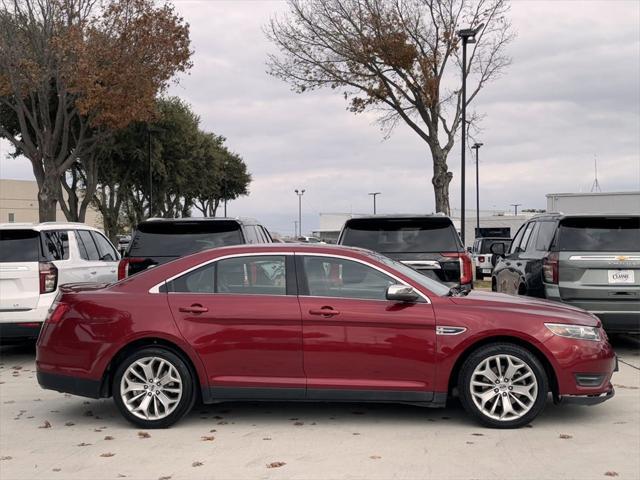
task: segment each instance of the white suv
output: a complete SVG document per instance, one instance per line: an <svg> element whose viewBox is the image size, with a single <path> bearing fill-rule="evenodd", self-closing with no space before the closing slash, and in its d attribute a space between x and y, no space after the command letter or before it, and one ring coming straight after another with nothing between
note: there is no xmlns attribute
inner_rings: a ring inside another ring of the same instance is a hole
<svg viewBox="0 0 640 480"><path fill-rule="evenodd" d="M80 223L52 223L22 224L18 223L0 224L0 342L7 343L18 340L35 339L51 305L57 294L58 286L66 283L83 282L102 282L109 283L117 281L117 269L119 255L113 245L99 230Z"/></svg>

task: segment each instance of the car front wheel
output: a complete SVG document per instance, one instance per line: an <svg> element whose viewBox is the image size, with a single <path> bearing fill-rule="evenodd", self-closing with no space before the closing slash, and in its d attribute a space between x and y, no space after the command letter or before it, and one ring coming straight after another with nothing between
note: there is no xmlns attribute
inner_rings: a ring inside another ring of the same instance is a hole
<svg viewBox="0 0 640 480"><path fill-rule="evenodd" d="M528 350L518 345L507 343L497 343L480 347L467 358L461 368L458 385L462 404L466 410L484 425L496 428L517 428L530 423L542 410L546 402L548 390L548 381L546 373L538 358Z"/></svg>
<svg viewBox="0 0 640 480"><path fill-rule="evenodd" d="M142 428L165 428L170 426L191 410L195 399L194 380L189 368L182 358L167 349L153 347L142 349L132 354L119 364L113 379L113 395L115 404L126 419Z"/></svg>

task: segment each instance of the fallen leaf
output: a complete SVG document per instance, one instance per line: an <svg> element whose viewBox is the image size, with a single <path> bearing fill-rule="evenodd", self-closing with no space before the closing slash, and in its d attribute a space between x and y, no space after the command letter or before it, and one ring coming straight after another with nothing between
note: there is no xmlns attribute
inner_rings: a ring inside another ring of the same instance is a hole
<svg viewBox="0 0 640 480"><path fill-rule="evenodd" d="M470 445L474 444L474 442L468 441L467 440L466 444Z"/></svg>
<svg viewBox="0 0 640 480"><path fill-rule="evenodd" d="M638 390L640 387L634 386L630 386L619 384L614 384L614 386L618 388L625 389Z"/></svg>
<svg viewBox="0 0 640 480"><path fill-rule="evenodd" d="M118 476L118 478L126 478L126 475L122 474L119 473Z"/></svg>
<svg viewBox="0 0 640 480"><path fill-rule="evenodd" d="M192 467L198 467L203 465L203 463L199 461L195 461L192 463Z"/></svg>
<svg viewBox="0 0 640 480"><path fill-rule="evenodd" d="M272 440L271 439L270 437L265 437L261 440L268 441Z"/></svg>
<svg viewBox="0 0 640 480"><path fill-rule="evenodd" d="M278 468L283 466L287 464L284 462L278 461L276 462L272 462L266 465L266 468L270 468L268 469L274 468Z"/></svg>
<svg viewBox="0 0 640 480"><path fill-rule="evenodd" d="M71 426L76 425L72 422L66 422L64 425L68 427Z"/></svg>
<svg viewBox="0 0 640 480"><path fill-rule="evenodd" d="M93 430L95 431L94 432L100 433L101 431L102 433L102 430L97 428Z"/></svg>
<svg viewBox="0 0 640 480"><path fill-rule="evenodd" d="M20 370L24 367L20 366L12 366L14 367L10 367L14 370Z"/></svg>
<svg viewBox="0 0 640 480"><path fill-rule="evenodd" d="M173 477L171 476L162 476L157 480L169 480Z"/></svg>
<svg viewBox="0 0 640 480"><path fill-rule="evenodd" d="M111 457L115 456L115 454L110 452L106 452L108 453L104 453L100 454L100 457Z"/></svg>
<svg viewBox="0 0 640 480"><path fill-rule="evenodd" d="M613 477L619 476L619 474L617 472L613 471L608 471L603 475Z"/></svg>
<svg viewBox="0 0 640 480"><path fill-rule="evenodd" d="M226 421L220 421L216 424L221 425L226 425L229 423Z"/></svg>
<svg viewBox="0 0 640 480"><path fill-rule="evenodd" d="M356 436L361 435L359 432L353 432L352 435Z"/></svg>
<svg viewBox="0 0 640 480"><path fill-rule="evenodd" d="M211 441L215 440L215 437L213 436L202 436L201 439L203 441Z"/></svg>
<svg viewBox="0 0 640 480"><path fill-rule="evenodd" d="M3 461L7 460L11 460L13 458L10 456L2 456L1 458L0 456L0 460Z"/></svg>
<svg viewBox="0 0 640 480"><path fill-rule="evenodd" d="M381 459L382 457L378 455L372 455L368 458L373 459Z"/></svg>
<svg viewBox="0 0 640 480"><path fill-rule="evenodd" d="M444 420L449 420L450 418L451 417L444 416L440 418Z"/></svg>
<svg viewBox="0 0 640 480"><path fill-rule="evenodd" d="M51 423L47 420L45 420L43 425L42 425L37 428L43 429L47 429L52 427Z"/></svg>
<svg viewBox="0 0 640 480"><path fill-rule="evenodd" d="M484 436L484 434L480 433L473 433L470 435L475 436Z"/></svg>
<svg viewBox="0 0 640 480"><path fill-rule="evenodd" d="M104 439L105 440L107 441L114 440L114 437L112 436L105 436Z"/></svg>
<svg viewBox="0 0 640 480"><path fill-rule="evenodd" d="M60 472L61 470L61 468L53 468L52 471L55 472Z"/></svg>
<svg viewBox="0 0 640 480"><path fill-rule="evenodd" d="M212 418L219 420L224 419L222 418L224 417L217 415Z"/></svg>
<svg viewBox="0 0 640 480"><path fill-rule="evenodd" d="M559 437L561 439L569 439L573 438L572 435L564 434L560 434Z"/></svg>
<svg viewBox="0 0 640 480"><path fill-rule="evenodd" d="M288 420L293 421L299 420L299 418L291 418Z"/></svg>
<svg viewBox="0 0 640 480"><path fill-rule="evenodd" d="M140 431L142 432L138 432L138 436L140 439L144 439L149 438L152 436L147 432Z"/></svg>
<svg viewBox="0 0 640 480"><path fill-rule="evenodd" d="M296 421L298 422L294 422L295 427L296 426L300 426L304 425L304 422Z"/></svg>
<svg viewBox="0 0 640 480"><path fill-rule="evenodd" d="M89 446L93 444L89 443L82 442L77 445L79 447Z"/></svg>
<svg viewBox="0 0 640 480"><path fill-rule="evenodd" d="M90 410L86 410L88 411L85 411L83 415L88 417L92 417L94 415L92 411Z"/></svg>

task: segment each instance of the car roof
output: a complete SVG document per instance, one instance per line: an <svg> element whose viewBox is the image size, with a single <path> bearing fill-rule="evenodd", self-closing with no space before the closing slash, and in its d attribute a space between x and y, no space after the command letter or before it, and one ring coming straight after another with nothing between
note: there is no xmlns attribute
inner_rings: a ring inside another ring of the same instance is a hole
<svg viewBox="0 0 640 480"><path fill-rule="evenodd" d="M362 220L382 220L405 219L427 219L431 218L436 219L451 219L444 214L440 213L434 214L392 214L370 215L354 217L347 220L347 222Z"/></svg>
<svg viewBox="0 0 640 480"><path fill-rule="evenodd" d="M69 230L74 230L83 229L96 231L100 231L100 229L78 222L53 222L31 223L21 223L13 222L11 223L6 223L0 224L0 229L9 230L32 230L37 231L58 230L62 229Z"/></svg>
<svg viewBox="0 0 640 480"><path fill-rule="evenodd" d="M172 223L179 222L214 222L231 221L249 225L263 225L254 218L246 217L193 217L171 218L152 217L139 223L158 222Z"/></svg>
<svg viewBox="0 0 640 480"><path fill-rule="evenodd" d="M634 214L612 214L604 213L596 214L598 213L580 214L565 214L561 212L547 212L532 216L530 220L538 220L542 219L547 218L555 220L569 218L621 218L640 217L640 215Z"/></svg>

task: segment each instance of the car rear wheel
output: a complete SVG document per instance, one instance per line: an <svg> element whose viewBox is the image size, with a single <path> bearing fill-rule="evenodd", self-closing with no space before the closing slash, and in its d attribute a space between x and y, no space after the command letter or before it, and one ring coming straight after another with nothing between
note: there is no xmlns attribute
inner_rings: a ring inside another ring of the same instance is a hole
<svg viewBox="0 0 640 480"><path fill-rule="evenodd" d="M184 360L170 350L154 347L141 349L127 357L117 368L113 381L113 395L115 404L126 419L142 428L165 428L171 426L191 410L196 396L193 375Z"/></svg>
<svg viewBox="0 0 640 480"><path fill-rule="evenodd" d="M548 381L546 373L539 360L528 350L515 344L505 343L497 343L480 347L468 357L461 368L458 385L462 404L466 410L484 425L496 428L517 428L530 423L542 410L546 402L548 390Z"/></svg>

